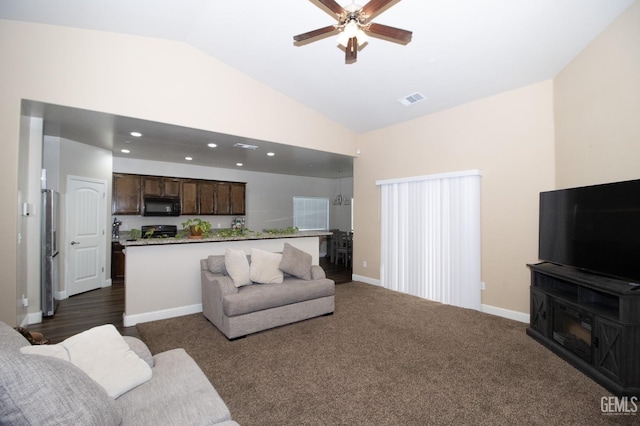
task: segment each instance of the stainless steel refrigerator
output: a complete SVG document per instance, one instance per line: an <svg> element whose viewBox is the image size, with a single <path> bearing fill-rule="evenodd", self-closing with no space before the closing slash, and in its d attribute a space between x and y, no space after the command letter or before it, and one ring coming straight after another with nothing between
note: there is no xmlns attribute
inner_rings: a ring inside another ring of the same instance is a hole
<svg viewBox="0 0 640 426"><path fill-rule="evenodd" d="M57 301L55 297L59 287L59 263L58 240L59 206L58 204L59 194L55 191L44 189L42 193L41 222L41 234L42 238L41 249L41 304L43 316L53 316L57 305Z"/></svg>

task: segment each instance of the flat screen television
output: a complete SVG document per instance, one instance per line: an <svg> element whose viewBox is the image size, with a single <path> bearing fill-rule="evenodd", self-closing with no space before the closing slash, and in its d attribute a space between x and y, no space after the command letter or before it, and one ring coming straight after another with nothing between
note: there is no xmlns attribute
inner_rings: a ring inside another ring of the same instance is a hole
<svg viewBox="0 0 640 426"><path fill-rule="evenodd" d="M640 284L640 180L627 181L552 191L540 192L539 241L539 259L553 263Z"/></svg>

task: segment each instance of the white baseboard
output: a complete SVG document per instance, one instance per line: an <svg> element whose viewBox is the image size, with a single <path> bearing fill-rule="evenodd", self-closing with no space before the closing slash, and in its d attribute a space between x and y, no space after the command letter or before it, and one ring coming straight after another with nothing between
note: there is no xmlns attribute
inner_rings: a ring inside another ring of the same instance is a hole
<svg viewBox="0 0 640 426"><path fill-rule="evenodd" d="M530 323L530 315L526 313L510 310L498 307L482 304L482 312L521 322L526 323Z"/></svg>
<svg viewBox="0 0 640 426"><path fill-rule="evenodd" d="M131 315L123 314L123 323L124 327L128 327L136 325L137 323L141 323L165 319L177 317L202 312L202 304L196 304L194 305L186 306L174 308Z"/></svg>
<svg viewBox="0 0 640 426"><path fill-rule="evenodd" d="M34 313L30 313L26 315L27 323L30 324L37 324L42 322L42 312L41 310L39 311Z"/></svg>
<svg viewBox="0 0 640 426"><path fill-rule="evenodd" d="M102 288L104 288L112 286L112 279L110 278L104 281L102 285Z"/></svg>
<svg viewBox="0 0 640 426"><path fill-rule="evenodd" d="M68 298L66 291L66 290L64 291L59 291L55 293L54 298L57 300L63 300Z"/></svg>
<svg viewBox="0 0 640 426"><path fill-rule="evenodd" d="M374 285L379 286L381 285L379 279L375 279L355 274L352 274L352 280Z"/></svg>

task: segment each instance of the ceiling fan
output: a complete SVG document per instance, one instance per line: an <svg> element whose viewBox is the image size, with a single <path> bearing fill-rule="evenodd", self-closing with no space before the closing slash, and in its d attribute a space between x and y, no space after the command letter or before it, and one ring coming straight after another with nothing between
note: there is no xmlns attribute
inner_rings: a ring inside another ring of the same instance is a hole
<svg viewBox="0 0 640 426"><path fill-rule="evenodd" d="M367 33L387 40L405 44L410 43L413 32L405 30L371 22L372 17L381 12L386 7L399 0L371 0L364 7L352 3L343 7L333 0L316 0L335 14L339 23L294 36L294 42L299 43L336 31L340 31L338 42L345 47L345 64L356 63L358 48L368 41Z"/></svg>

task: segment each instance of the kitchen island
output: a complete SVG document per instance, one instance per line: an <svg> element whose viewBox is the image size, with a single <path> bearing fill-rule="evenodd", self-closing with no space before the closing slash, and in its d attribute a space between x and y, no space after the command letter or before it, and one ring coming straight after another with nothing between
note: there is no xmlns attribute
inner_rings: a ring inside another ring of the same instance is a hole
<svg viewBox="0 0 640 426"><path fill-rule="evenodd" d="M202 312L200 269L200 260L212 255L224 255L226 248L242 250L249 255L252 248L275 252L281 252L286 242L310 254L314 265L319 264L319 254L320 238L332 234L325 231L303 231L285 235L255 234L225 237L212 236L199 239L177 238L154 238L129 241L124 237L120 242L125 248L125 311L123 315L123 324L128 327L139 323Z"/></svg>

